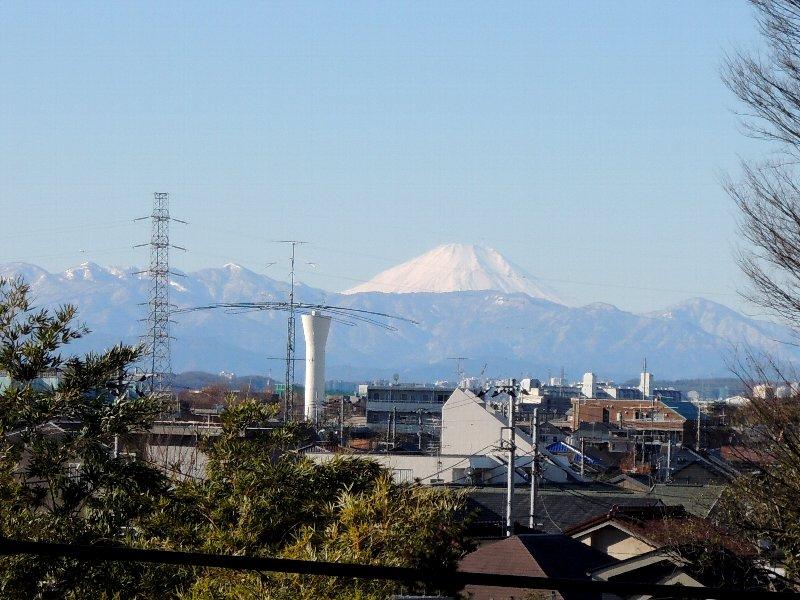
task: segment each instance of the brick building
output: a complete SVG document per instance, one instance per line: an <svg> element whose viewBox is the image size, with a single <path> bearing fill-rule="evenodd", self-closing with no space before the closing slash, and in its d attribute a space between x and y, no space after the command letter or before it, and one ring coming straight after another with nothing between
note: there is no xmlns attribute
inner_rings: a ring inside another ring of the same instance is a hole
<svg viewBox="0 0 800 600"><path fill-rule="evenodd" d="M582 423L602 423L613 424L622 429L632 430L635 435L646 436L652 441L659 440L665 442L670 439L673 443L682 443L685 418L676 411L657 399L576 398L572 398L571 423L573 431L579 429Z"/></svg>

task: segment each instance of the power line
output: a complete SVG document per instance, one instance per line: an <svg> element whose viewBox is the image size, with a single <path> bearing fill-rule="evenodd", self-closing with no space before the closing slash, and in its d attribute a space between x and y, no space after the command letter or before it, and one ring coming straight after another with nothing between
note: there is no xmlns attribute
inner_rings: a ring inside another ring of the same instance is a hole
<svg viewBox="0 0 800 600"><path fill-rule="evenodd" d="M417 583L448 588L473 585L597 593L624 595L644 595L660 597L769 599L796 597L791 593L704 587L695 587L646 583L599 581L588 579L541 577L448 570L440 571L402 567L234 555L229 555L105 546L93 546L19 540L0 537L0 554L27 554L46 557L66 557L87 561L144 562L148 563L315 575Z"/></svg>
<svg viewBox="0 0 800 600"><path fill-rule="evenodd" d="M220 303L180 309L174 312L181 313L222 308L234 313L239 313L263 310L285 311L289 314L287 336L286 371L284 397L284 421L293 420L294 413L293 406L293 395L295 364L295 330L294 323L296 310L319 310L328 313L333 320L351 326L355 325L360 322L380 327L394 332L397 328L381 319L388 319L402 321L413 324L418 324L413 320L398 316L380 312L318 303L299 302L294 298L293 279L288 301L240 302Z"/></svg>

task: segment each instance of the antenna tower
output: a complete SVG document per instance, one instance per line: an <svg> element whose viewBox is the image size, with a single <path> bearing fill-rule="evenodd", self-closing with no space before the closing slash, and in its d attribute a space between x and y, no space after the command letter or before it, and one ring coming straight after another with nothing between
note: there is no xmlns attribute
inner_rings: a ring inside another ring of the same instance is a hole
<svg viewBox="0 0 800 600"><path fill-rule="evenodd" d="M169 222L174 220L185 224L185 221L171 218L169 214L169 193L154 193L152 214L148 217L143 217L135 220L151 219L151 240L149 244L141 244L135 247L150 246L150 265L148 270L144 271L151 279L149 298L147 305L148 309L146 332L141 338L146 350L147 369L151 372L150 385L151 392L159 392L169 388L172 371L171 362L170 336L171 312L173 307L170 302L169 293L170 287L169 248L174 247L185 251L183 247L171 246L169 239Z"/></svg>
<svg viewBox="0 0 800 600"><path fill-rule="evenodd" d="M295 240L281 240L281 243L291 244L290 265L290 283L287 326L287 336L285 374L284 407L284 421L294 421L294 396L295 362L294 358L296 335L296 304L294 295L295 281L295 260L296 246L307 242Z"/></svg>
<svg viewBox="0 0 800 600"><path fill-rule="evenodd" d="M456 362L457 384L460 385L465 376L465 372L462 367L462 362L470 359L467 357L463 357L460 356L456 357L448 357L448 360L452 360Z"/></svg>

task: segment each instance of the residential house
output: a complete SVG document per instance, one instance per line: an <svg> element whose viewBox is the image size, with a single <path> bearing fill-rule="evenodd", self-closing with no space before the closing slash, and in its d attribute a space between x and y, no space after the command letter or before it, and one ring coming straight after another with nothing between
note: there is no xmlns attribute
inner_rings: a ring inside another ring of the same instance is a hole
<svg viewBox="0 0 800 600"><path fill-rule="evenodd" d="M605 554L562 534L546 535L536 534L514 536L484 545L462 559L459 565L460 571L556 578L583 579L589 581L588 571L618 562ZM486 586L468 585L464 590L470 600L517 600L532 596L535 590L519 588L502 588ZM577 599L600 599L602 595L583 592L553 592L549 597L568 600Z"/></svg>

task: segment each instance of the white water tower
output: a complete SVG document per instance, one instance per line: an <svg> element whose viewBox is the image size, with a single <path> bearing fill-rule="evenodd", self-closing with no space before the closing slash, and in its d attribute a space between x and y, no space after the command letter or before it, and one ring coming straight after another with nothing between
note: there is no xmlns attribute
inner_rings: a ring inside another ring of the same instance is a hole
<svg viewBox="0 0 800 600"><path fill-rule="evenodd" d="M597 389L596 380L596 374L588 372L583 375L581 390L582 388L582 394L587 398L596 398Z"/></svg>
<svg viewBox="0 0 800 600"><path fill-rule="evenodd" d="M325 399L325 349L331 321L330 317L318 314L314 309L310 314L305 314L301 316L306 346L305 393L304 413L306 419L313 422L317 420L318 413Z"/></svg>

